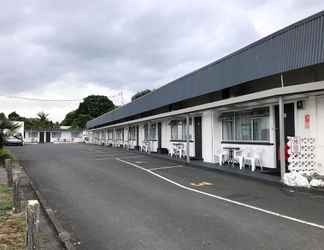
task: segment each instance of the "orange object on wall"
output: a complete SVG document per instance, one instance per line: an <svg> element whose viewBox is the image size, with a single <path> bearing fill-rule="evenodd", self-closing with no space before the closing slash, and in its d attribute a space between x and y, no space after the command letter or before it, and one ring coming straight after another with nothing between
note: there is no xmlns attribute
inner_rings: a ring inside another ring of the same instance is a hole
<svg viewBox="0 0 324 250"><path fill-rule="evenodd" d="M310 115L309 114L305 114L304 119L304 126L307 130L310 126Z"/></svg>

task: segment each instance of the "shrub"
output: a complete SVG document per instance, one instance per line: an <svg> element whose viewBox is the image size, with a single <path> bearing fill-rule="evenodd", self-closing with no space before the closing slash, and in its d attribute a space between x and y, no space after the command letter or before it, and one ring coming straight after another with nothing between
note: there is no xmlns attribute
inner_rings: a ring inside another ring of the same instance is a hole
<svg viewBox="0 0 324 250"><path fill-rule="evenodd" d="M5 158L6 159L10 159L15 160L15 159L14 155L11 154L9 150L8 152L8 150L4 148L0 148L0 165L4 165Z"/></svg>

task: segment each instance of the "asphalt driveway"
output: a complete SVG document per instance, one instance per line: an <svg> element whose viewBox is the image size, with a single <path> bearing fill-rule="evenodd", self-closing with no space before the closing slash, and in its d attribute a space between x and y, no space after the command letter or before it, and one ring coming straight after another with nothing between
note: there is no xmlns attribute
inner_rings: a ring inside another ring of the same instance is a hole
<svg viewBox="0 0 324 250"><path fill-rule="evenodd" d="M88 145L46 145L27 145L23 147L11 148L24 166L51 206L56 212L64 227L74 235L75 239L81 242L80 249L186 249L324 249L324 196L297 192L271 185L205 170L184 166L171 162L119 149Z"/></svg>

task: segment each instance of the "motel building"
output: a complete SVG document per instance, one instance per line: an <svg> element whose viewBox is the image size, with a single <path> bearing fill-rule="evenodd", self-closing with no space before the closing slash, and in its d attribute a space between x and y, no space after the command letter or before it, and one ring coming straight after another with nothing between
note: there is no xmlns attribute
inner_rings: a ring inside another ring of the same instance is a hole
<svg viewBox="0 0 324 250"><path fill-rule="evenodd" d="M28 144L34 144L55 143L78 143L83 142L83 132L80 130L72 129L68 126L62 126L59 128L44 128L30 129L26 129L24 132L24 142Z"/></svg>
<svg viewBox="0 0 324 250"><path fill-rule="evenodd" d="M324 175L324 12L320 12L274 33L206 66L161 87L153 92L115 110L104 114L88 122L87 129L90 143L142 151L149 153L163 154L167 157L177 158L192 162L203 162L209 166L234 169L244 172L267 174L283 179L287 173Z"/></svg>

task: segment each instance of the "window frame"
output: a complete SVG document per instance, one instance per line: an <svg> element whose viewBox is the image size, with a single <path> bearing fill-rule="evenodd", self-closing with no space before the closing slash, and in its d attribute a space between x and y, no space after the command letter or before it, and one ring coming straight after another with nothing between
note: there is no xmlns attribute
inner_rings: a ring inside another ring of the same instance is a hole
<svg viewBox="0 0 324 250"><path fill-rule="evenodd" d="M178 120L172 120L170 123L170 129L171 131L170 136L170 140L173 141L186 141L186 120L184 119ZM192 127L192 118L190 118L189 123L189 140L192 140L191 125ZM174 131L176 131L176 136L174 136ZM181 136L181 137L179 136L180 134Z"/></svg>
<svg viewBox="0 0 324 250"><path fill-rule="evenodd" d="M222 142L239 143L269 143L271 142L270 133L271 126L270 111L270 107L265 107L261 108L257 108L249 110L229 112L222 113L220 118L221 120L221 134ZM260 119L261 118L266 118L267 120L267 129L268 133L267 136L267 140L259 140L255 139L255 133L254 129L255 125L254 123L255 121ZM237 139L238 137L238 132L242 135L242 128L238 131L237 122L240 116L244 116L245 114L246 116L249 121L250 127L249 129L250 133L250 139L248 140ZM226 122L228 121L232 122L232 139L226 138L224 138L224 122ZM266 111L263 114L262 111ZM261 115L260 113L261 110Z"/></svg>

